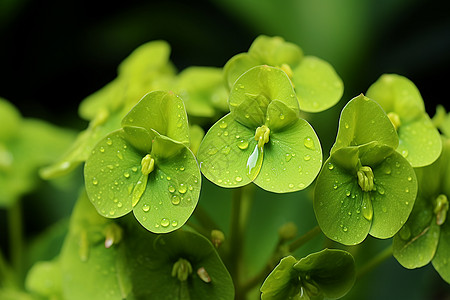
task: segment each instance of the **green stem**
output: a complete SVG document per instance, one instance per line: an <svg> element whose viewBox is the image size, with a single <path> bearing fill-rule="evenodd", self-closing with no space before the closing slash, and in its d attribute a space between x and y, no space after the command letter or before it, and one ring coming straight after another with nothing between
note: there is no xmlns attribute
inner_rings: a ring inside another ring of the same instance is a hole
<svg viewBox="0 0 450 300"><path fill-rule="evenodd" d="M242 265L243 259L243 254L244 236L250 210L253 198L254 187L252 184L239 188L233 190L232 199L230 238L229 237L230 244L230 248L228 260L229 262L229 270L234 282L236 293L236 300L240 300L245 299L245 293L241 286Z"/></svg>
<svg viewBox="0 0 450 300"><path fill-rule="evenodd" d="M319 226L317 225L309 231L304 234L289 244L289 252L293 252L315 237L322 232Z"/></svg>
<svg viewBox="0 0 450 300"><path fill-rule="evenodd" d="M23 261L23 252L24 246L23 231L22 208L20 200L19 200L11 206L8 211L8 218L9 240L10 248L11 264L13 269L20 277L22 273Z"/></svg>
<svg viewBox="0 0 450 300"><path fill-rule="evenodd" d="M201 205L197 205L197 206L194 211L194 215L195 219L199 222L200 226L202 227L209 232L214 229L220 229L216 222L211 217L205 210Z"/></svg>
<svg viewBox="0 0 450 300"><path fill-rule="evenodd" d="M257 274L252 278L251 278L243 284L242 288L244 291L248 291L257 285L262 283L262 282L270 273L282 257L280 257L279 250L283 243L279 240L271 257L265 267ZM312 229L289 244L288 248L288 252L293 252L318 235L321 231L319 226L317 226Z"/></svg>
<svg viewBox="0 0 450 300"><path fill-rule="evenodd" d="M391 243L389 246L382 251L377 255L363 265L357 272L357 279L359 279L374 269L378 266L383 262L392 256L393 248Z"/></svg>

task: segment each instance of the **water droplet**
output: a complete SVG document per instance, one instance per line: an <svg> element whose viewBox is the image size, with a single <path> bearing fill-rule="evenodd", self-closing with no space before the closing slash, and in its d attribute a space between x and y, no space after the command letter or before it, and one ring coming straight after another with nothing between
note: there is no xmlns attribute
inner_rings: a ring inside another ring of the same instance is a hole
<svg viewBox="0 0 450 300"><path fill-rule="evenodd" d="M382 210L385 214L387 212L387 208L384 206L382 206Z"/></svg>
<svg viewBox="0 0 450 300"><path fill-rule="evenodd" d="M238 176L234 179L238 182L241 182L242 181L242 177Z"/></svg>
<svg viewBox="0 0 450 300"><path fill-rule="evenodd" d="M227 123L224 121L222 121L219 126L219 127L223 129L227 128Z"/></svg>
<svg viewBox="0 0 450 300"><path fill-rule="evenodd" d="M279 118L282 120L286 119L284 118L286 117L282 114L280 114Z"/></svg>
<svg viewBox="0 0 450 300"><path fill-rule="evenodd" d="M328 164L328 169L331 170L335 169L334 168L334 165L331 163Z"/></svg>
<svg viewBox="0 0 450 300"><path fill-rule="evenodd" d="M293 185L292 183L287 186L292 189L293 187L294 189L294 183Z"/></svg>
<svg viewBox="0 0 450 300"><path fill-rule="evenodd" d="M126 172L123 174L125 178L129 178L130 176L131 175L127 172Z"/></svg>
<svg viewBox="0 0 450 300"><path fill-rule="evenodd" d="M184 171L185 169L185 167L181 166L180 169L180 171Z"/></svg>
<svg viewBox="0 0 450 300"><path fill-rule="evenodd" d="M115 214L115 210L111 209L109 213L109 215L113 216Z"/></svg>
<svg viewBox="0 0 450 300"><path fill-rule="evenodd" d="M224 131L223 135L226 136L230 135L229 134L228 131Z"/></svg>
<svg viewBox="0 0 450 300"><path fill-rule="evenodd" d="M169 181L172 179L170 178L172 177L168 176L165 178Z"/></svg>
<svg viewBox="0 0 450 300"><path fill-rule="evenodd" d="M218 149L214 147L213 147L209 149L207 153L210 155L213 155L217 153L218 151Z"/></svg>
<svg viewBox="0 0 450 300"><path fill-rule="evenodd" d="M346 124L344 125L347 130L349 128L349 124L348 123L344 123Z"/></svg>
<svg viewBox="0 0 450 300"><path fill-rule="evenodd" d="M227 154L229 153L231 149L230 146L226 146L222 149L222 153Z"/></svg>
<svg viewBox="0 0 450 300"><path fill-rule="evenodd" d="M163 218L160 223L161 226L164 227L165 227L169 226L170 222L167 218Z"/></svg>
<svg viewBox="0 0 450 300"><path fill-rule="evenodd" d="M101 148L99 149L101 153L104 153L105 149L103 147L99 147Z"/></svg>
<svg viewBox="0 0 450 300"><path fill-rule="evenodd" d="M391 168L388 166L387 165L384 169L384 173L388 175L391 174Z"/></svg>
<svg viewBox="0 0 450 300"><path fill-rule="evenodd" d="M292 156L292 155L288 153L285 155L285 159L287 162L291 160Z"/></svg>
<svg viewBox="0 0 450 300"><path fill-rule="evenodd" d="M308 154L304 156L304 160L307 161L309 161L311 159L310 154L309 156Z"/></svg>
<svg viewBox="0 0 450 300"><path fill-rule="evenodd" d="M343 231L346 232L348 231L348 228L347 227L343 227Z"/></svg>
<svg viewBox="0 0 450 300"><path fill-rule="evenodd" d="M409 188L406 188L405 191L407 193L409 193Z"/></svg>
<svg viewBox="0 0 450 300"><path fill-rule="evenodd" d="M238 148L242 150L244 150L248 148L248 141L244 140L241 140L238 144Z"/></svg>
<svg viewBox="0 0 450 300"><path fill-rule="evenodd" d="M117 157L122 160L123 160L123 154L122 153L118 151L117 153Z"/></svg>
<svg viewBox="0 0 450 300"><path fill-rule="evenodd" d="M400 163L397 161L395 164L395 165L398 169L400 167Z"/></svg>
<svg viewBox="0 0 450 300"><path fill-rule="evenodd" d="M178 128L181 128L182 127L182 123L180 122L178 122L177 125Z"/></svg>
<svg viewBox="0 0 450 300"><path fill-rule="evenodd" d="M314 142L312 138L310 137L306 137L304 140L304 146L309 149L314 150L315 148Z"/></svg>
<svg viewBox="0 0 450 300"><path fill-rule="evenodd" d="M263 148L256 145L254 150L247 160L247 166L246 164L247 172L247 176L248 174L251 180L255 179L259 172L262 163L263 155Z"/></svg>
<svg viewBox="0 0 450 300"><path fill-rule="evenodd" d="M117 205L118 208L120 208L124 205L120 202L118 202Z"/></svg>
<svg viewBox="0 0 450 300"><path fill-rule="evenodd" d="M109 138L107 138L107 142L106 140L107 145L112 145L112 140Z"/></svg>
<svg viewBox="0 0 450 300"><path fill-rule="evenodd" d="M411 182L412 180L412 176L411 178L410 176L406 179Z"/></svg>
<svg viewBox="0 0 450 300"><path fill-rule="evenodd" d="M169 186L168 191L169 189L170 194L171 193L175 192L175 187L173 186Z"/></svg>
<svg viewBox="0 0 450 300"><path fill-rule="evenodd" d="M138 168L136 167L132 167L132 171L135 172L137 172Z"/></svg>
<svg viewBox="0 0 450 300"><path fill-rule="evenodd" d="M178 226L178 222L175 220L173 220L172 223L172 227L177 227Z"/></svg>
<svg viewBox="0 0 450 300"><path fill-rule="evenodd" d="M385 189L381 186L377 186L377 190L380 195L384 195L385 193Z"/></svg>
<svg viewBox="0 0 450 300"><path fill-rule="evenodd" d="M401 155L406 158L408 155L408 150L402 150Z"/></svg>
<svg viewBox="0 0 450 300"><path fill-rule="evenodd" d="M172 199L171 201L173 205L177 205L179 204L181 199L180 198L178 195L174 195L173 194Z"/></svg>
<svg viewBox="0 0 450 300"><path fill-rule="evenodd" d="M98 184L98 180L94 177L92 181L93 185L97 185Z"/></svg>
<svg viewBox="0 0 450 300"><path fill-rule="evenodd" d="M145 203L142 207L142 209L144 212L148 212L150 210L150 206L146 204Z"/></svg>
<svg viewBox="0 0 450 300"><path fill-rule="evenodd" d="M348 198L351 194L350 190L346 190L346 195Z"/></svg>
<svg viewBox="0 0 450 300"><path fill-rule="evenodd" d="M183 194L186 193L187 189L185 184L182 183L180 184L178 189L179 193Z"/></svg>
<svg viewBox="0 0 450 300"><path fill-rule="evenodd" d="M301 183L297 186L301 189L304 189L305 188L305 184L303 183Z"/></svg>
<svg viewBox="0 0 450 300"><path fill-rule="evenodd" d="M248 118L251 116L249 114L245 114L245 118L249 119Z"/></svg>

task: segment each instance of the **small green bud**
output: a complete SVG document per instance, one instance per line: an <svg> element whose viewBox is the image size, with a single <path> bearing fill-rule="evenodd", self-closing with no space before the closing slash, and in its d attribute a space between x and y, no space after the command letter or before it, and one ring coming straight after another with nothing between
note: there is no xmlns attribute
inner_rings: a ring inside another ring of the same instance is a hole
<svg viewBox="0 0 450 300"><path fill-rule="evenodd" d="M110 248L113 244L117 244L121 241L123 232L122 228L115 223L112 222L106 226L104 231L105 235L105 248Z"/></svg>
<svg viewBox="0 0 450 300"><path fill-rule="evenodd" d="M401 123L399 115L393 112L389 112L387 115L393 125L396 130L400 127Z"/></svg>
<svg viewBox="0 0 450 300"><path fill-rule="evenodd" d="M436 221L437 225L441 225L445 222L448 210L449 210L449 204L447 196L443 194L441 194L436 198L435 203L434 212L436 216Z"/></svg>
<svg viewBox="0 0 450 300"><path fill-rule="evenodd" d="M258 147L262 148L264 145L265 144L269 142L270 129L265 125L262 125L256 129L255 135L255 139L258 143Z"/></svg>
<svg viewBox="0 0 450 300"><path fill-rule="evenodd" d="M295 223L291 222L286 223L280 227L278 232L279 236L282 241L287 241L293 239L297 235L298 229Z"/></svg>
<svg viewBox="0 0 450 300"><path fill-rule="evenodd" d="M374 177L373 172L371 168L367 166L361 166L357 172L358 183L361 188L364 192L368 192L374 190Z"/></svg>
<svg viewBox="0 0 450 300"><path fill-rule="evenodd" d="M219 248L221 244L225 241L225 237L223 232L219 230L212 230L211 233L211 240L213 244L216 248Z"/></svg>
<svg viewBox="0 0 450 300"><path fill-rule="evenodd" d="M192 272L192 267L189 261L185 259L181 258L173 265L171 275L173 277L177 277L179 281L186 281L189 276Z"/></svg>
<svg viewBox="0 0 450 300"><path fill-rule="evenodd" d="M149 155L151 154L147 154L141 161L141 167L142 165L141 171L143 175L147 175L153 171L155 163L153 158Z"/></svg>

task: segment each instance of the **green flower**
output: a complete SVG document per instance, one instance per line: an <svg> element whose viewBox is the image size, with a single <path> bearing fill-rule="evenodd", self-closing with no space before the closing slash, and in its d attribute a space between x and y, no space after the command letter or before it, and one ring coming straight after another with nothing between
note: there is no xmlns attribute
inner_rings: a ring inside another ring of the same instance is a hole
<svg viewBox="0 0 450 300"><path fill-rule="evenodd" d="M307 112L319 112L329 108L336 104L342 96L343 92L343 85L342 81L330 64L325 61L313 56L304 56L301 48L294 44L285 41L280 37L270 37L262 35L254 40L247 53L237 54L228 61L224 67L225 78L229 88L231 88L239 77L248 70L259 65L267 65L280 68L287 74L295 88L296 95L299 103L300 109Z"/></svg>
<svg viewBox="0 0 450 300"><path fill-rule="evenodd" d="M402 76L394 74L384 74L373 84L369 88L366 95L380 104L393 124L398 134L399 140L399 144L396 150L410 162L413 167L422 167L433 163L440 155L442 147L441 139L438 131L433 124L425 109L423 101L419 91L415 85L408 79Z"/></svg>
<svg viewBox="0 0 450 300"><path fill-rule="evenodd" d="M375 102L361 95L351 100L342 110L336 141L331 150L330 156L324 165L317 179L314 200L314 208L318 222L324 234L330 238L343 244L350 245L362 242L368 234L378 238L390 238L399 230L406 221L413 207L417 191L417 183L415 173L409 162L397 152L398 138L394 127L381 107Z"/></svg>
<svg viewBox="0 0 450 300"><path fill-rule="evenodd" d="M346 251L334 249L325 249L319 252L311 254L297 261L294 257L290 256L283 258L280 262L266 279L260 289L262 293L261 300L281 300L290 299L307 300L311 299L318 300L324 299L325 297L335 299L343 297L351 288L355 281L355 264L352 255Z"/></svg>
<svg viewBox="0 0 450 300"><path fill-rule="evenodd" d="M182 100L171 92L154 91L146 95L122 120L122 128L109 134L98 142L86 162L84 172L87 193L91 201L101 215L112 218L120 217L132 211L140 223L150 231L160 233L172 231L182 226L191 215L197 203L201 184L201 175L195 158L189 147L189 131L186 112Z"/></svg>
<svg viewBox="0 0 450 300"><path fill-rule="evenodd" d="M293 88L287 75L278 68L266 66L259 66L251 69L242 75L235 83L230 93L229 102L230 112L211 127L205 136L198 151L198 159L202 172L207 179L222 187L240 187L252 182L266 190L274 192L290 192L304 189L313 181L321 167L322 155L320 143L313 129L308 122L298 117L300 112Z"/></svg>
<svg viewBox="0 0 450 300"><path fill-rule="evenodd" d="M416 169L419 185L418 196L411 215L408 220L399 232L394 236L393 243L393 254L400 264L406 268L412 269L424 266L431 262L436 270L446 282L450 283L450 269L448 262L450 259L450 223L448 219L450 188L450 139L443 139L443 150L441 156L432 164L422 168Z"/></svg>

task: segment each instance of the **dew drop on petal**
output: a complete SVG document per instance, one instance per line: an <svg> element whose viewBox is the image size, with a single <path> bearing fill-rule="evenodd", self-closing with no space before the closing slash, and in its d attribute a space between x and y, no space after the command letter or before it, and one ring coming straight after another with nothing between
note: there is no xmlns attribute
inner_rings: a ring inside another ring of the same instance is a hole
<svg viewBox="0 0 450 300"><path fill-rule="evenodd" d="M242 177L238 176L234 179L238 182L241 182L242 181Z"/></svg>
<svg viewBox="0 0 450 300"><path fill-rule="evenodd" d="M305 161L309 161L311 159L310 155L305 155L304 158Z"/></svg>
<svg viewBox="0 0 450 300"><path fill-rule="evenodd" d="M160 223L160 224L162 227L166 227L169 226L170 222L169 219L165 218L163 218Z"/></svg>
<svg viewBox="0 0 450 300"><path fill-rule="evenodd" d="M142 207L142 209L144 212L148 212L150 210L150 206L146 204L145 203Z"/></svg>
<svg viewBox="0 0 450 300"><path fill-rule="evenodd" d="M173 205L178 205L180 202L180 197L178 195L174 195L173 194L172 199L171 201Z"/></svg>
<svg viewBox="0 0 450 300"><path fill-rule="evenodd" d="M310 137L306 137L304 140L304 146L309 149L314 150L315 148L313 139Z"/></svg>
<svg viewBox="0 0 450 300"><path fill-rule="evenodd" d="M186 193L187 189L185 184L182 183L179 185L178 192L182 194Z"/></svg>

